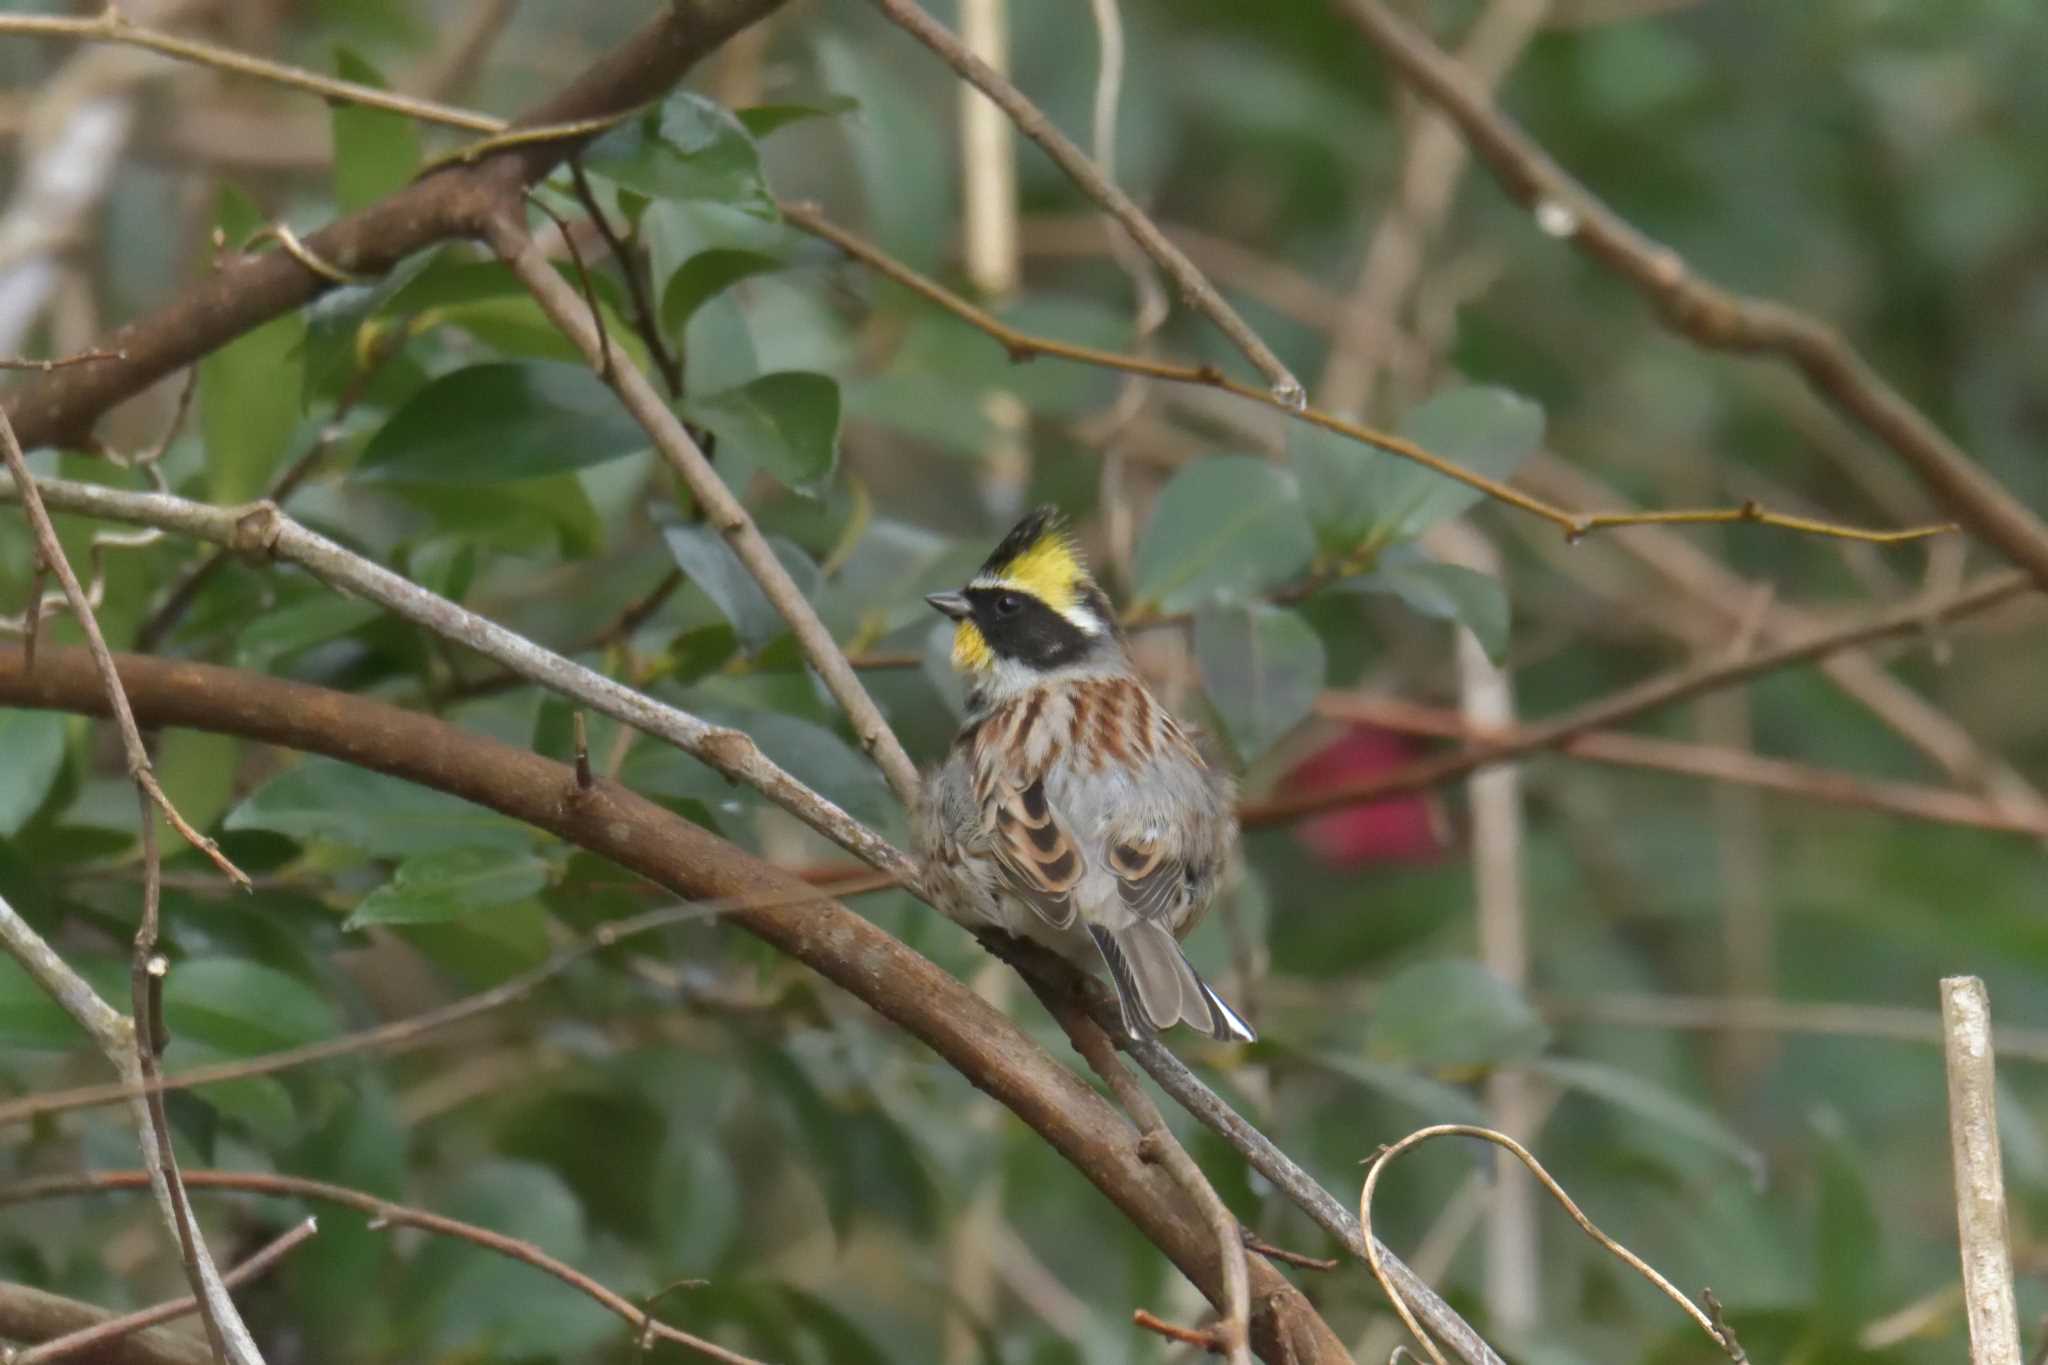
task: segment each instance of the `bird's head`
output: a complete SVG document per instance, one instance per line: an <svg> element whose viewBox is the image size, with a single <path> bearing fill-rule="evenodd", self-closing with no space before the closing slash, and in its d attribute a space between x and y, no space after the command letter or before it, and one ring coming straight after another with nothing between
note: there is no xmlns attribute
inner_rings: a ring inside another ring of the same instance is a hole
<svg viewBox="0 0 2048 1365"><path fill-rule="evenodd" d="M1114 614L1107 597L1094 582L1057 509L1048 505L1031 512L1008 533L969 583L958 591L931 594L926 601L956 623L952 657L955 668L971 676L989 673L1005 663L1041 674L1086 661L1108 643L1121 650Z"/></svg>

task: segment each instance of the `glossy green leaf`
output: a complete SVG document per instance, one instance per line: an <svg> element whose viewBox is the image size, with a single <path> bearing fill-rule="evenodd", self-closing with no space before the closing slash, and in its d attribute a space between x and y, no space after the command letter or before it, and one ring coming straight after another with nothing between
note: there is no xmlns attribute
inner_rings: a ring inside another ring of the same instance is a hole
<svg viewBox="0 0 2048 1365"><path fill-rule="evenodd" d="M1249 765L1309 715L1325 680L1325 651L1320 637L1296 612L1262 603L1205 606L1195 614L1194 649L1205 692L1239 758Z"/></svg>
<svg viewBox="0 0 2048 1365"><path fill-rule="evenodd" d="M1462 1078L1505 1063L1528 1060L1546 1046L1550 1031L1522 995L1480 964L1461 958L1420 963L1403 970L1380 989L1366 1039L1371 1057Z"/></svg>
<svg viewBox="0 0 2048 1365"><path fill-rule="evenodd" d="M1762 1154L1709 1111L1646 1076L1636 1074L1599 1062L1578 1058L1546 1057L1532 1060L1530 1068L1567 1089L1599 1099L1644 1122L1701 1143L1741 1164L1754 1180L1761 1181L1766 1167Z"/></svg>
<svg viewBox="0 0 2048 1365"><path fill-rule="evenodd" d="M459 848L412 856L400 863L390 881L363 897L343 926L357 930L371 925L435 923L522 900L537 894L548 882L548 865L535 855L496 848Z"/></svg>
<svg viewBox="0 0 2048 1365"><path fill-rule="evenodd" d="M1823 1323L1838 1340L1850 1338L1883 1303L1883 1227L1877 1215L1863 1159L1838 1116L1826 1111L1815 1117L1819 1192L1816 1214L1815 1293Z"/></svg>
<svg viewBox="0 0 2048 1365"><path fill-rule="evenodd" d="M1167 613L1183 612L1210 601L1246 601L1298 575L1307 566L1315 548L1293 476L1268 462L1247 456L1220 456L1197 461L1179 471L1160 494L1136 550L1137 607Z"/></svg>
<svg viewBox="0 0 2048 1365"><path fill-rule="evenodd" d="M749 652L756 652L789 632L785 621L724 538L701 522L665 527L664 539L676 563L695 586L707 596L732 625ZM818 567L800 547L778 535L769 539L770 548L807 600L816 596L822 579Z"/></svg>
<svg viewBox="0 0 2048 1365"><path fill-rule="evenodd" d="M66 752L67 718L62 712L0 709L0 796L0 836L13 836L33 817L47 797L62 768Z"/></svg>
<svg viewBox="0 0 2048 1365"><path fill-rule="evenodd" d="M10 956L0 953L0 1046L38 1050L63 1050L92 1047L92 1040L53 997ZM129 968L124 959L68 953L67 962L105 999L124 1012L129 996Z"/></svg>
<svg viewBox="0 0 2048 1365"><path fill-rule="evenodd" d="M859 102L850 96L829 94L808 102L796 102L754 106L736 111L736 116L748 133L757 140L763 140L782 128L811 119L828 118L852 112L859 108Z"/></svg>
<svg viewBox="0 0 2048 1365"><path fill-rule="evenodd" d="M174 963L163 989L166 1025L173 1037L187 1036L237 1057L292 1047L332 1036L339 1029L333 1006L299 978L258 963L239 958L213 957Z"/></svg>
<svg viewBox="0 0 2048 1365"><path fill-rule="evenodd" d="M1430 527L1460 514L1485 494L1415 462L1305 423L1290 423L1287 449L1302 483L1303 499L1323 550L1335 556L1348 557L1419 536ZM1399 433L1432 454L1473 473L1502 481L1541 444L1545 421L1539 404L1505 389L1469 385L1441 392L1410 412Z"/></svg>
<svg viewBox="0 0 2048 1365"><path fill-rule="evenodd" d="M291 311L251 329L208 354L201 362L197 398L199 429L206 449L207 495L211 501L232 504L260 497L273 472L286 461L289 439L299 424L306 325L300 314ZM247 222L248 211L224 192L220 216L225 224ZM237 245L248 235L229 230Z"/></svg>
<svg viewBox="0 0 2048 1365"><path fill-rule="evenodd" d="M359 209L406 185L418 171L421 159L417 124L405 116L338 100L331 105L336 202L345 213ZM387 87L379 72L356 54L344 48L336 53L337 74L344 79L381 89Z"/></svg>
<svg viewBox="0 0 2048 1365"><path fill-rule="evenodd" d="M595 140L584 154L585 167L652 199L705 199L727 204L763 218L775 217L774 202L762 179L758 149L743 123L722 105L690 91L675 91L656 108Z"/></svg>
<svg viewBox="0 0 2048 1365"><path fill-rule="evenodd" d="M1494 663L1502 661L1509 641L1510 605L1505 591L1498 579L1461 566L1401 553L1400 548L1389 552L1370 571L1342 580L1341 589L1396 597L1418 614L1464 626L1470 630Z"/></svg>
<svg viewBox="0 0 2048 1365"><path fill-rule="evenodd" d="M729 451L796 491L816 491L826 482L836 465L841 411L839 386L831 377L809 372L787 371L762 375L732 389L686 400L685 411L689 418L716 433L721 458Z"/></svg>
<svg viewBox="0 0 2048 1365"><path fill-rule="evenodd" d="M261 670L279 664L313 647L354 631L382 617L385 608L364 599L343 596L322 587L254 618L238 635L235 642L237 664Z"/></svg>
<svg viewBox="0 0 2048 1365"><path fill-rule="evenodd" d="M778 257L758 251L718 248L699 252L692 256L671 274L662 292L660 312L663 329L671 336L682 336L699 305L733 284L750 276L780 269L786 264Z"/></svg>
<svg viewBox="0 0 2048 1365"><path fill-rule="evenodd" d="M648 448L648 437L594 372L583 366L558 361L480 363L445 375L417 393L376 432L358 463L359 474L368 478L469 484L543 477L601 463Z"/></svg>
<svg viewBox="0 0 2048 1365"><path fill-rule="evenodd" d="M366 856L398 856L471 846L523 851L529 842L523 826L487 809L425 787L326 758L309 757L260 786L226 816L225 828L268 830L305 841L316 840L341 846Z"/></svg>

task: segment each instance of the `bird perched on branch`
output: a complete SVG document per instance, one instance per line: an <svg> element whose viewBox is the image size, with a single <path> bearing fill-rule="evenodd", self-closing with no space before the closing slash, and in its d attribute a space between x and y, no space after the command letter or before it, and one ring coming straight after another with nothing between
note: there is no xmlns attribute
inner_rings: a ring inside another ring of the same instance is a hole
<svg viewBox="0 0 2048 1365"><path fill-rule="evenodd" d="M1254 1031L1195 971L1178 944L1209 909L1237 835L1231 779L1205 761L1185 728L1151 695L1137 676L1109 601L1093 580L1054 507L1033 511L1009 533L963 590L931 594L926 601L956 623L951 661L970 683L967 716L947 758L924 787L916 822L917 849L929 894L963 922L984 921L1084 961L1098 953L1116 986L1126 1028L1136 1038L1184 1021L1222 1041L1255 1041Z"/></svg>

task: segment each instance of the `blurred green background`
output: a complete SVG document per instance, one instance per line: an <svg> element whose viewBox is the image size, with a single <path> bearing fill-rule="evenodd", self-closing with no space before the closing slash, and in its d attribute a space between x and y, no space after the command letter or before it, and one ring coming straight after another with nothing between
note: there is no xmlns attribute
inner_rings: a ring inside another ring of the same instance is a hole
<svg viewBox="0 0 2048 1365"><path fill-rule="evenodd" d="M778 219L773 199L816 199L831 218L1034 333L1130 349L1135 293L1093 208L1035 148L1016 140L1019 283L993 299L964 270L957 81L870 6L804 0L725 48L663 107L598 143L585 161L683 363L679 399L920 762L944 751L958 703L923 593L957 584L1026 504L1063 504L1116 599L1160 623L1134 637L1161 694L1221 738L1250 800L1386 770L1443 742L1336 718L1348 697L1459 707L1461 629L1504 663L1520 717L1538 718L1802 620L1843 620L1994 565L1957 537L1887 549L1745 525L1561 538L1555 527L1211 389L1148 385L1123 409L1119 376L1049 358L1013 367L995 342ZM1964 1348L1935 995L1941 975L1982 974L2007 1037L1999 1096L2023 1324L2048 1312L2032 1225L2047 1203L2048 908L2033 838L1546 755L1521 766L1520 913L1494 922L1529 958L1519 983L1484 965L1464 786L1249 833L1242 882L1190 951L1263 1032L1252 1050L1173 1045L1345 1202L1369 1153L1421 1124L1482 1118L1514 1074L1531 1145L1593 1218L1689 1291L1711 1284L1757 1362L1954 1360ZM1200 1305L1153 1248L1022 1125L863 1008L732 931L697 924L581 964L527 1001L407 1049L172 1097L186 1162L329 1178L525 1236L635 1298L689 1276L662 1311L689 1329L776 1361L1168 1359L1130 1309L1193 1321ZM2041 393L2048 392L2048 17L2030 0L1558 0L1540 6L1500 103L1592 190L1711 279L1823 317L2015 495L2048 513ZM257 496L304 459L293 515L476 611L759 740L774 759L900 841L904 820L780 626L633 428L505 271L457 243L261 328L211 356L161 469L176 492L220 502ZM1771 361L1702 352L1508 199L1482 169L1465 174L1370 362L1365 418L1578 510L1741 504L1877 527L1943 519L1899 462ZM531 966L574 934L657 902L628 876L545 837L385 779L215 736L166 732L156 754L172 797L256 874L257 894L232 898L189 849L169 858L170 1068L259 1053L418 1012ZM1323 402L1369 245L1397 205L1418 107L1331 6L1127 2L1116 173ZM0 260L0 353L63 354L172 299L266 220L309 229L398 186L459 136L233 77L0 35L11 227L34 205L36 158L93 98L124 115L103 182L62 235ZM1644 732L1874 777L1990 792L2041 828L2048 634L2026 603L1871 649L1845 671L1799 667L1641 721ZM205 553L168 539L102 552L109 638L381 697L563 756L566 706L297 572L228 562L170 617L165 594ZM272 1361L616 1360L634 1354L622 1324L530 1268L323 1210L321 1235L241 1299ZM1516 1360L1719 1358L1674 1309L1542 1205L1529 1231L1493 1224L1491 1162L1445 1144L1404 1159L1382 1183L1377 1226ZM160 22L233 46L509 116L619 42L647 6L186 0ZM92 976L120 977L137 894L134 804L109 735L77 718L0 710L0 892ZM0 1216L0 1275L119 1308L177 1293L178 1265L142 1199L95 1196ZM732 840L801 867L843 856L687 758L594 722L598 765ZM1099 35L1088 3L1012 4L1014 77L1077 142L1090 142ZM18 1094L104 1079L97 1058L11 964L0 964L0 1088ZM1059 1033L966 935L900 893L856 903L1072 1057ZM0 1131L0 1176L133 1164L133 1134L110 1109ZM1274 1243L1322 1255L1328 1240L1216 1139L1182 1133L1237 1215ZM1342 1336L1379 1360L1401 1339L1363 1266L1296 1275ZM285 1202L203 1198L224 1261L300 1216ZM1180 305L1144 346L1257 381L1212 325ZM115 451L150 449L177 406L174 379L100 424ZM619 266L580 225L614 337L643 356ZM141 478L85 451L34 452L40 472L138 487ZM30 591L29 540L0 518L0 606ZM1415 2L1406 13L1454 48L1487 6ZM1443 564L1445 535L1493 547L1486 574ZM605 627L658 591L659 607L623 632ZM96 528L62 524L82 567ZM542 197L581 220L564 175Z"/></svg>

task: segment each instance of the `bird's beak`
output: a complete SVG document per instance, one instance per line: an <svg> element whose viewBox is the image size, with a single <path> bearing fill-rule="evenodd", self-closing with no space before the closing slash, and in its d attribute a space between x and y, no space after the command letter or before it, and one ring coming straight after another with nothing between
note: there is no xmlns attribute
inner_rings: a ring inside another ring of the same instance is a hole
<svg viewBox="0 0 2048 1365"><path fill-rule="evenodd" d="M933 608L945 616L956 621L966 619L971 613L971 606L963 593L956 591L932 593L925 599Z"/></svg>

